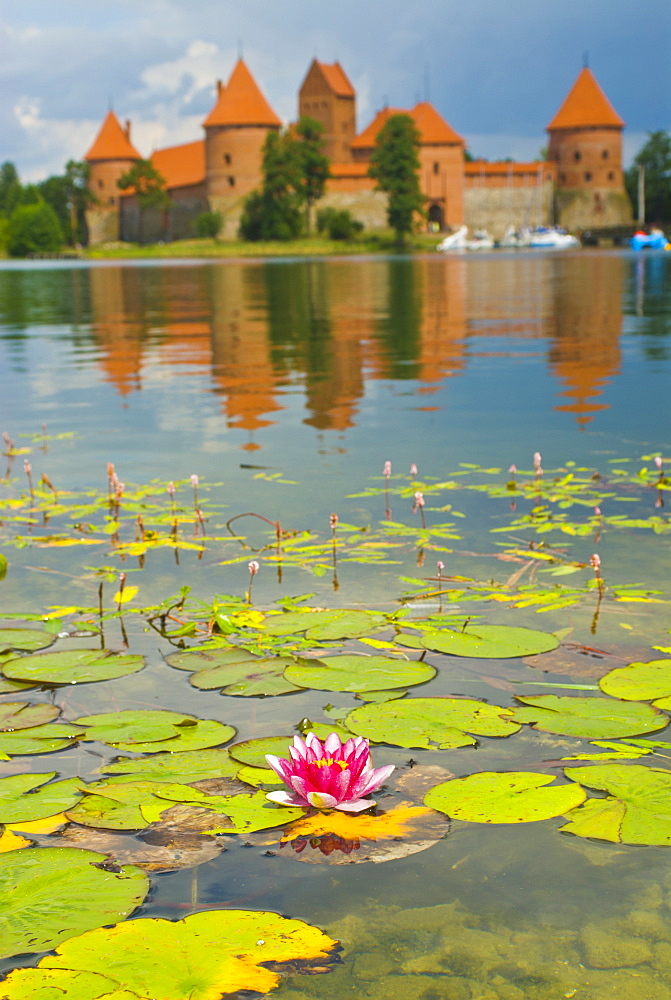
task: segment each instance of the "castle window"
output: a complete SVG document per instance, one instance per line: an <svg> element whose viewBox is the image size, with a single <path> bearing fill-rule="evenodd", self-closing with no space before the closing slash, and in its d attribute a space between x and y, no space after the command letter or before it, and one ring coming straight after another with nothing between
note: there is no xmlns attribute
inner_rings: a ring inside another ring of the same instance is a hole
<svg viewBox="0 0 671 1000"><path fill-rule="evenodd" d="M104 187L104 183L102 179L98 179L98 188L101 189Z"/></svg>
<svg viewBox="0 0 671 1000"><path fill-rule="evenodd" d="M615 179L615 175L613 171L610 171L608 174L608 179L609 181L613 181Z"/></svg>
<svg viewBox="0 0 671 1000"><path fill-rule="evenodd" d="M581 152L577 149L574 153L574 159L577 163L581 160L582 156Z"/></svg>
<svg viewBox="0 0 671 1000"><path fill-rule="evenodd" d="M584 178L586 182L590 182L592 179L592 173L588 171L589 172L585 172Z"/></svg>
<svg viewBox="0 0 671 1000"><path fill-rule="evenodd" d="M224 162L229 166L231 162L231 158L230 154L226 153L224 155Z"/></svg>
<svg viewBox="0 0 671 1000"><path fill-rule="evenodd" d="M109 198L109 203L112 207L113 206L116 204L116 200L113 196Z"/></svg>
<svg viewBox="0 0 671 1000"><path fill-rule="evenodd" d="M438 162L434 162L433 165L433 172L436 176L439 172L440 166Z"/></svg>
<svg viewBox="0 0 671 1000"><path fill-rule="evenodd" d="M605 160L609 158L609 150L605 149L604 149L601 154L603 159Z"/></svg>
<svg viewBox="0 0 671 1000"><path fill-rule="evenodd" d="M235 185L235 177L233 176L228 176L227 180L228 180L229 187L234 187Z"/></svg>
<svg viewBox="0 0 671 1000"><path fill-rule="evenodd" d="M563 183L567 182L566 181L566 174L562 172L561 174L560 172L560 181Z"/></svg>

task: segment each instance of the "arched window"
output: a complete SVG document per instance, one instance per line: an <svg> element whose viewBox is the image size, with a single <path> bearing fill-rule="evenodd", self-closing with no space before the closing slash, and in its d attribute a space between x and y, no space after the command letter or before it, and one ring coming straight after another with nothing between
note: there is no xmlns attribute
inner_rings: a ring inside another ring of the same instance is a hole
<svg viewBox="0 0 671 1000"><path fill-rule="evenodd" d="M577 163L578 162L582 159L582 155L580 150L576 150L574 153L574 159Z"/></svg>
<svg viewBox="0 0 671 1000"><path fill-rule="evenodd" d="M586 172L585 173L584 178L586 182L590 182L592 179L592 173L588 171Z"/></svg>
<svg viewBox="0 0 671 1000"><path fill-rule="evenodd" d="M602 149L602 159L606 160L607 159L609 158L609 151L608 149L604 149L603 151Z"/></svg>
<svg viewBox="0 0 671 1000"><path fill-rule="evenodd" d="M608 179L609 181L613 181L615 179L615 175L613 171L609 171L608 175Z"/></svg>
<svg viewBox="0 0 671 1000"><path fill-rule="evenodd" d="M434 162L433 165L433 171L434 175L438 175L439 174L440 166L438 162Z"/></svg>

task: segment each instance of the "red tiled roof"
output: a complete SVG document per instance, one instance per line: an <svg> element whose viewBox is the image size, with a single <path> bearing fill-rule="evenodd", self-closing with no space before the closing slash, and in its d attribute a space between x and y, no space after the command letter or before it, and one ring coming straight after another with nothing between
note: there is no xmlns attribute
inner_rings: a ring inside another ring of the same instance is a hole
<svg viewBox="0 0 671 1000"><path fill-rule="evenodd" d="M369 163L332 163L330 166L331 177L335 178L342 177L366 177L369 167Z"/></svg>
<svg viewBox="0 0 671 1000"><path fill-rule="evenodd" d="M365 130L352 141L352 148L365 149L373 147L378 134L391 116L403 114L412 118L420 132L422 144L459 144L464 145L464 141L453 128L449 125L429 102L421 102L411 110L386 108L379 112Z"/></svg>
<svg viewBox="0 0 671 1000"><path fill-rule="evenodd" d="M221 88L215 105L203 123L204 127L220 125L255 125L279 127L281 122L268 103L242 59L239 59L226 86Z"/></svg>
<svg viewBox="0 0 671 1000"><path fill-rule="evenodd" d="M151 162L165 179L167 189L196 185L205 182L205 150L204 139L193 142L158 150L151 155Z"/></svg>
<svg viewBox="0 0 671 1000"><path fill-rule="evenodd" d="M327 64L319 62L315 60L331 90L339 96L355 97L355 92L345 72L338 61L333 64Z"/></svg>
<svg viewBox="0 0 671 1000"><path fill-rule="evenodd" d="M94 142L84 158L88 161L99 160L112 160L116 159L127 160L140 160L141 156L130 141L129 137L122 127L115 113L111 109L107 115Z"/></svg>
<svg viewBox="0 0 671 1000"><path fill-rule="evenodd" d="M625 123L614 109L589 68L585 67L581 71L561 107L547 127L547 131L578 127L612 127L623 128Z"/></svg>

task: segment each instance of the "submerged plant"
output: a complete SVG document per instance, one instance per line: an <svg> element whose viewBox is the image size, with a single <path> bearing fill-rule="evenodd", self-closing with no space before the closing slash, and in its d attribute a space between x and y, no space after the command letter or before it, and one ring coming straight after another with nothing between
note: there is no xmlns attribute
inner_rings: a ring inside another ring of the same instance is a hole
<svg viewBox="0 0 671 1000"><path fill-rule="evenodd" d="M290 761L266 754L267 763L289 787L290 791L272 791L266 796L271 800L282 805L334 809L357 813L373 806L376 802L363 797L381 786L394 770L394 764L379 768L372 767L368 740L359 736L348 740L343 744L336 733L331 733L324 742L309 732L304 741L297 735L289 749Z"/></svg>

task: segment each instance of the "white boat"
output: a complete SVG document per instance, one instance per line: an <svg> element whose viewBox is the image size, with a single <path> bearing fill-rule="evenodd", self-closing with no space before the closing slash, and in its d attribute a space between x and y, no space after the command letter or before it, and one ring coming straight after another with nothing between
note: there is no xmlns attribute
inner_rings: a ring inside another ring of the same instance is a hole
<svg viewBox="0 0 671 1000"><path fill-rule="evenodd" d="M473 238L466 241L466 248L469 250L489 250L493 248L495 244L494 240L490 233L486 230L474 230Z"/></svg>
<svg viewBox="0 0 671 1000"><path fill-rule="evenodd" d="M575 237L569 234L564 230L554 227L539 227L531 232L530 239L527 245L532 248L566 249L580 247L580 241Z"/></svg>
<svg viewBox="0 0 671 1000"><path fill-rule="evenodd" d="M466 249L468 229L466 226L461 226L457 231L446 236L435 248L439 251L443 251L462 250Z"/></svg>

